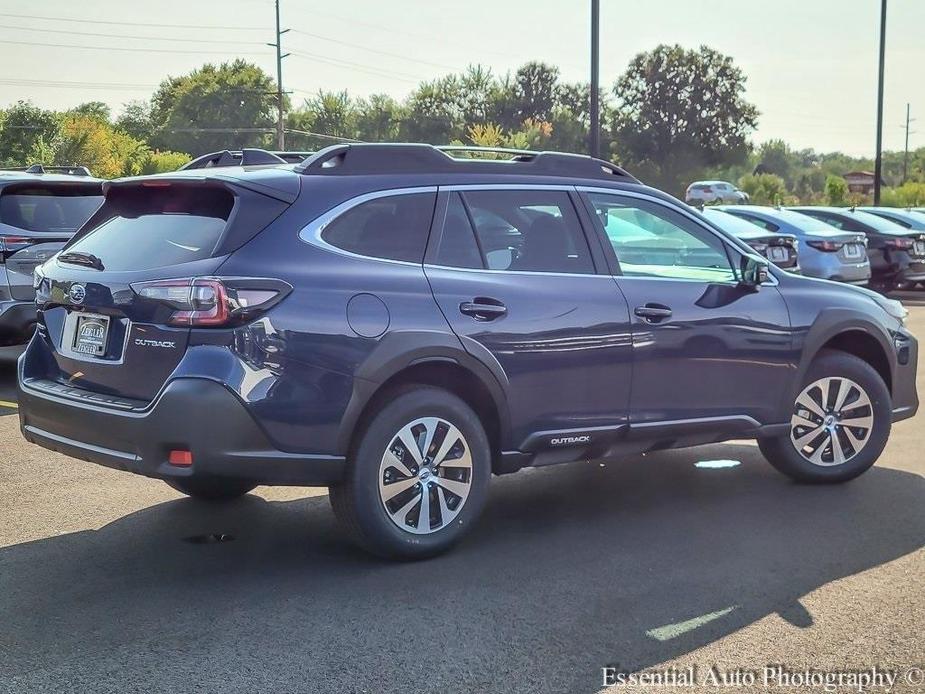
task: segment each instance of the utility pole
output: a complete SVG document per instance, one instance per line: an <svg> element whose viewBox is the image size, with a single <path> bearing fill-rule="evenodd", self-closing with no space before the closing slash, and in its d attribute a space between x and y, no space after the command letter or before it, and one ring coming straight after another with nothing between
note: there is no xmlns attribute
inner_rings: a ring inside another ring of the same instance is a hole
<svg viewBox="0 0 925 694"><path fill-rule="evenodd" d="M282 59L288 56L288 53L283 55L281 45L281 38L283 34L288 32L289 29L282 30L280 23L280 0L275 0L275 10L276 42L267 45L275 47L276 51L277 77L277 107L278 111L277 132L277 146L280 151L285 150L284 106L284 96L282 76Z"/></svg>
<svg viewBox="0 0 925 694"><path fill-rule="evenodd" d="M910 104L907 103L906 117L905 126L900 126L905 128L905 144L903 162L903 167L902 184L905 184L907 179L909 146L910 128L910 123L916 119L910 119Z"/></svg>
<svg viewBox="0 0 925 694"><path fill-rule="evenodd" d="M600 118L599 95L599 46L600 0L591 0L591 73L590 96L590 156L595 157L600 157Z"/></svg>
<svg viewBox="0 0 925 694"><path fill-rule="evenodd" d="M878 98L877 105L877 120L876 153L874 179L874 205L879 207L881 199L882 157L883 102L884 98L884 77L885 55L886 32L887 0L882 0L881 9L881 16L879 62Z"/></svg>

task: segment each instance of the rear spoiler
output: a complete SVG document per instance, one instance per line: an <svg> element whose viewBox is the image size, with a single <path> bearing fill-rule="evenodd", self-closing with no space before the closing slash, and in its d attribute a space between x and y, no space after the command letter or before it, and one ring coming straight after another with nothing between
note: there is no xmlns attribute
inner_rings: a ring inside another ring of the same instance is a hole
<svg viewBox="0 0 925 694"><path fill-rule="evenodd" d="M136 186L163 187L174 185L217 185L231 189L240 188L261 194L291 205L298 197L301 185L300 176L286 170L269 170L267 180L272 180L273 185L253 180L253 173L246 178L237 178L226 173L192 174L162 174L146 177L131 177L103 182L103 192L107 195L110 189Z"/></svg>

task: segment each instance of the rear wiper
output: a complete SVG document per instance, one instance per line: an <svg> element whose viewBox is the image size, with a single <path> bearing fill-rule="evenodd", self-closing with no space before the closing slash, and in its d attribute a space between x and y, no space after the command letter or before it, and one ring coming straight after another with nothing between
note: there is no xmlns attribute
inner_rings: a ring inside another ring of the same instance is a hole
<svg viewBox="0 0 925 694"><path fill-rule="evenodd" d="M63 252L58 257L59 262L90 267L100 271L104 271L104 266L101 260L93 254L84 252Z"/></svg>

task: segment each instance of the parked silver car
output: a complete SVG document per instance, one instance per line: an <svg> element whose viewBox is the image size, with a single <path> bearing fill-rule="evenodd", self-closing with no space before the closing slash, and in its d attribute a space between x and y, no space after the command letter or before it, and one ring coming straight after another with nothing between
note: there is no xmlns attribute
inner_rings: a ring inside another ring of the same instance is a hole
<svg viewBox="0 0 925 694"><path fill-rule="evenodd" d="M871 269L866 246L866 237L863 233L842 231L818 219L786 209L761 206L740 206L736 205L717 208L772 232L793 234L799 242L799 262L802 273L808 276L845 282L865 286L871 278Z"/></svg>
<svg viewBox="0 0 925 694"><path fill-rule="evenodd" d="M750 201L748 194L738 188L731 183L723 181L697 181L688 186L685 196L685 200L688 204L697 206L707 204L719 203L738 204L746 204Z"/></svg>

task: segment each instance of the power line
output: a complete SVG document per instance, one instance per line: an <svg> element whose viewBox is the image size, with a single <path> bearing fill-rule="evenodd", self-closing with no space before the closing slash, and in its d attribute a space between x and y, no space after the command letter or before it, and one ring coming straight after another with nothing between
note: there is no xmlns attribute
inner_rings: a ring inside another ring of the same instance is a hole
<svg viewBox="0 0 925 694"><path fill-rule="evenodd" d="M215 55L218 53L225 53L230 52L226 49L208 50L190 50L122 47L99 46L32 42L4 40L3 43L9 45L19 45L40 47L78 49L112 51L155 53L186 54L200 54ZM265 53L251 52L242 52L234 51L234 56L263 56Z"/></svg>
<svg viewBox="0 0 925 694"><path fill-rule="evenodd" d="M406 55L370 48L363 45L331 38L317 34L296 29L292 29L293 33L328 42L372 53L412 62L418 63L434 67L456 71L460 71L459 67L445 64L432 62L411 57Z"/></svg>
<svg viewBox="0 0 925 694"><path fill-rule="evenodd" d="M254 41L214 40L191 38L175 38L151 36L145 36L118 34L110 34L94 32L84 32L61 29L49 29L4 25L0 23L0 29L10 29L18 31L26 31L61 34L108 38L119 39L135 39L192 43L200 44L207 43L213 43L243 45L254 45L263 46L262 42Z"/></svg>
<svg viewBox="0 0 925 694"><path fill-rule="evenodd" d="M139 84L117 83L67 81L51 80L27 79L0 78L0 84L15 86L59 88L98 89L150 90L155 89L158 85L150 84Z"/></svg>
<svg viewBox="0 0 925 694"><path fill-rule="evenodd" d="M251 31L264 31L264 29L257 27L230 26L210 25L204 27L200 25L170 24L161 24L145 22L122 22L61 17L56 17L29 15L23 15L8 13L0 13L0 17L52 21L58 21L89 24L98 24L124 26L153 27L160 28L173 28L196 29L196 30L209 29Z"/></svg>
<svg viewBox="0 0 925 694"><path fill-rule="evenodd" d="M326 56L322 56L295 50L289 52L295 56L308 60L312 60L340 67L345 67L369 73L376 76L389 78L409 83L419 84L422 80L413 76L408 73L400 73L392 71L385 71L376 69L371 67L348 61L344 61Z"/></svg>

